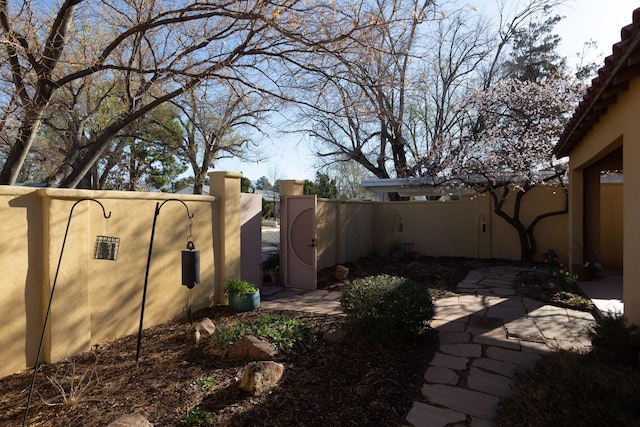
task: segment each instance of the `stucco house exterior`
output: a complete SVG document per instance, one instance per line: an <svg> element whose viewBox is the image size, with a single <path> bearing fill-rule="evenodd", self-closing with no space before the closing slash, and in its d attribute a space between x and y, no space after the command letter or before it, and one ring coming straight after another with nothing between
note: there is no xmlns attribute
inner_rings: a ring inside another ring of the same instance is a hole
<svg viewBox="0 0 640 427"><path fill-rule="evenodd" d="M613 45L613 54L608 56L565 129L554 150L557 157L569 156L569 254L571 263L600 262L606 267L623 268L623 289L624 313L632 322L640 324L640 54L640 7L632 13L632 23L621 30L621 41ZM601 187L607 184L605 177L612 173L623 178L616 197L604 199ZM621 226L613 229L602 227L601 217L616 215Z"/></svg>

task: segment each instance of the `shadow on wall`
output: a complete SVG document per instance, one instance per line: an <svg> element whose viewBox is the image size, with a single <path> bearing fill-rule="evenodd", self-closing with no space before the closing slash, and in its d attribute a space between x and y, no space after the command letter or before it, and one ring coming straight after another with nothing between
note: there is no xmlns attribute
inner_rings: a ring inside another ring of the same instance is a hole
<svg viewBox="0 0 640 427"><path fill-rule="evenodd" d="M42 303L42 290L40 285L43 281L43 249L45 244L42 240L44 235L43 228L41 198L34 192L12 198L8 203L11 208L25 209L25 216L20 215L20 221L27 231L26 236L22 236L22 228L17 229L15 223L10 221L3 221L3 227L11 226L11 229L2 231L4 251L15 255L17 259L26 260L24 282L12 280L5 299L6 305L2 311L13 322L25 322L19 327L12 327L3 321L0 327L0 340L3 350L11 354L19 354L19 349L24 349L24 363L26 367L35 363L42 327L44 307ZM8 303L18 300L18 293L23 289L22 299L23 305ZM19 267L14 264L13 268Z"/></svg>

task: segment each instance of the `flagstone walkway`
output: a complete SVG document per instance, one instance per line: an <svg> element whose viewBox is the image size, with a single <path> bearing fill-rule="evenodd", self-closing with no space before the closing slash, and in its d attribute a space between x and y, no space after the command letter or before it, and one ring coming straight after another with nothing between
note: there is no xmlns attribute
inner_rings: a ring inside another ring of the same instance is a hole
<svg viewBox="0 0 640 427"><path fill-rule="evenodd" d="M491 426L500 397L508 394L517 374L543 355L559 348L572 349L582 349L591 345L584 330L594 319L590 313L547 305L531 299L514 295L513 283L517 274L524 269L512 267L489 267L470 272L457 288L458 296L435 300L435 315L431 325L439 330L440 346L424 376L425 383L422 389L424 401L415 401L405 421L415 427L441 427L446 425L465 426Z"/></svg>

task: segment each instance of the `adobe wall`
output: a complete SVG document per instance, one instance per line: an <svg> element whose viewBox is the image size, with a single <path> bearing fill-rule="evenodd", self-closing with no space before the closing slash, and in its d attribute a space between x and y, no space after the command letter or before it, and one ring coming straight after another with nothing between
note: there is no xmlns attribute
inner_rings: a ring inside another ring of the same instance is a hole
<svg viewBox="0 0 640 427"><path fill-rule="evenodd" d="M217 197L155 193L32 188L0 186L0 235L3 241L0 268L3 273L2 297L0 303L0 377L34 365L49 299L54 282L55 286L41 361L54 362L88 350L94 344L136 332L139 325L146 268L149 264L144 321L144 328L175 319L185 318L190 290L182 285L181 254L190 235L200 255L200 283L191 290L192 310L197 310L225 301L222 291L225 279L240 274L239 173L212 173L213 191L219 191ZM94 247L98 234L121 238L117 260L94 260ZM156 220L151 257L149 253L154 216ZM109 219L105 220L102 208L96 201L84 199L94 199L102 204ZM190 222L185 204L193 216Z"/></svg>

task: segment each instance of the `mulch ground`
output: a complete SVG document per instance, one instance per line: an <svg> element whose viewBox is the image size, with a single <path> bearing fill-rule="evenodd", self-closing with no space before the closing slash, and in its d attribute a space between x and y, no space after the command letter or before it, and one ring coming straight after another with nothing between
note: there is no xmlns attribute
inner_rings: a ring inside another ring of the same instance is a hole
<svg viewBox="0 0 640 427"><path fill-rule="evenodd" d="M269 394L252 396L240 390L238 385L245 363L205 354L203 342L196 346L190 336L190 325L182 320L145 329L139 366L135 364L136 336L128 336L95 345L91 351L66 361L40 366L27 425L40 426L104 426L126 414L138 412L156 426L195 425L238 426L360 426L364 425L400 426L414 401L420 396L424 373L438 342L435 338L419 346L405 347L359 341L350 337L338 342L322 340L323 332L341 328L344 317L260 309L249 313L235 313L225 306L216 306L193 315L195 320L208 317L221 327L266 314L285 315L302 320L318 334L318 345L306 353L289 355L280 360L285 366L284 378ZM382 273L403 276L425 284L434 299L449 295L470 269L483 265L473 260L416 258L389 262L373 259L349 263L349 279ZM24 417L32 370L0 378L0 426L21 425ZM319 272L319 288L340 288L344 283L333 278L334 268ZM207 421L197 415L205 413L213 414Z"/></svg>

